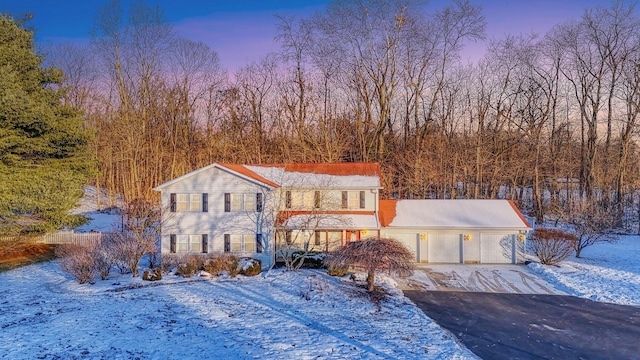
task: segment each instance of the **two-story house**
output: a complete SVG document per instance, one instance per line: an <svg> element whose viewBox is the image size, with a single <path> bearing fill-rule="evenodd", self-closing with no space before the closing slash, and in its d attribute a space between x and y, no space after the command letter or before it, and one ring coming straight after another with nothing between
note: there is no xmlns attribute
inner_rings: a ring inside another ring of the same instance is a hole
<svg viewBox="0 0 640 360"><path fill-rule="evenodd" d="M228 253L260 259L264 266L270 266L280 251L306 247L315 251L330 251L348 242L375 236L393 237L401 241L415 254L417 262L476 263L514 263L523 261L524 237L530 226L514 205L506 200L380 200L380 166L376 163L294 164L245 165L216 163L194 171L159 186L155 190L160 191L163 206L162 253Z"/></svg>

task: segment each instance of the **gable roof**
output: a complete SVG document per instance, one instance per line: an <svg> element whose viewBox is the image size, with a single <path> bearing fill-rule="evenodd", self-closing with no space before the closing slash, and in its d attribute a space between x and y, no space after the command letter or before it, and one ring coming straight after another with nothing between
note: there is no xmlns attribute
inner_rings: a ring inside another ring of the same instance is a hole
<svg viewBox="0 0 640 360"><path fill-rule="evenodd" d="M285 187L301 187L350 188L380 188L380 167L378 163L328 163L274 164L246 165L223 163L215 163L191 172L155 187L154 190L160 191L164 188L215 167L229 172L250 181L274 188Z"/></svg>
<svg viewBox="0 0 640 360"><path fill-rule="evenodd" d="M316 187L329 188L381 188L380 183L380 175L381 171L378 163L300 163L296 164L272 164L244 165L244 167L257 174L278 184L283 187L307 187L312 188Z"/></svg>
<svg viewBox="0 0 640 360"><path fill-rule="evenodd" d="M508 200L481 200L477 199L469 200L458 199L454 200L433 200L399 200L395 202L395 206L390 202L384 200L380 202L380 211L386 213L381 218L381 225L387 227L406 227L448 229L466 228L495 229L531 229L530 225L513 203Z"/></svg>
<svg viewBox="0 0 640 360"><path fill-rule="evenodd" d="M280 185L264 178L241 165L217 163L213 164L209 165L193 171L155 187L153 190L160 191L167 187L196 175L214 168L225 170L246 180L260 184L264 186L277 188Z"/></svg>

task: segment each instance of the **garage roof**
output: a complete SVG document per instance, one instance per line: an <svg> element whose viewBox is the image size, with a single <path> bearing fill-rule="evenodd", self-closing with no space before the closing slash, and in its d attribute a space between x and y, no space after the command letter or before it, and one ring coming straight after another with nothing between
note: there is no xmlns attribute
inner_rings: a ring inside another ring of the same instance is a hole
<svg viewBox="0 0 640 360"><path fill-rule="evenodd" d="M450 228L525 229L532 228L511 200L480 200L476 199L436 200L429 200L382 200L380 206L382 226L393 227L432 228L440 228L445 229Z"/></svg>

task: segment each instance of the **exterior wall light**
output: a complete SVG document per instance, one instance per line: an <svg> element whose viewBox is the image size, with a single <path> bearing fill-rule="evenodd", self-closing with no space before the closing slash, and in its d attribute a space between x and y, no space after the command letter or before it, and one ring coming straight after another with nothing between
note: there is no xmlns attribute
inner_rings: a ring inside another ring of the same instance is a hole
<svg viewBox="0 0 640 360"><path fill-rule="evenodd" d="M427 234L422 233L421 235L420 233L420 240L427 240Z"/></svg>
<svg viewBox="0 0 640 360"><path fill-rule="evenodd" d="M518 236L518 240L520 241L524 241L526 237L525 234L519 234Z"/></svg>
<svg viewBox="0 0 640 360"><path fill-rule="evenodd" d="M464 236L464 240L467 241L473 240L472 239L472 235L470 234L465 234Z"/></svg>

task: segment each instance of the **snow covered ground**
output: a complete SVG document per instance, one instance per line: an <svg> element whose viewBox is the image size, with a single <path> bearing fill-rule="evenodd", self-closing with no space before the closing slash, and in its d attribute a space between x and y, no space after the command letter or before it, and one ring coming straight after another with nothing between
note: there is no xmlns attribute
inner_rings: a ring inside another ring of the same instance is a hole
<svg viewBox="0 0 640 360"><path fill-rule="evenodd" d="M561 290L571 295L591 299L596 301L640 306L640 236L621 236L618 242L611 244L606 243L598 244L585 248L582 253L582 258L572 257L561 263L560 267L547 266L536 263L529 264L528 268L534 273Z"/></svg>
<svg viewBox="0 0 640 360"><path fill-rule="evenodd" d="M61 270L55 262L27 266L0 274L0 359L192 359L209 358L232 359L270 358L317 359L329 358L416 359L464 359L476 357L419 310L395 288L393 280L381 277L384 286L391 294L379 308L363 295L365 290L356 287L347 279L328 277L324 271L302 271L298 273L275 270L265 276L228 278L199 277L188 279L169 276L158 282L147 282L124 275L90 285L79 285Z"/></svg>

